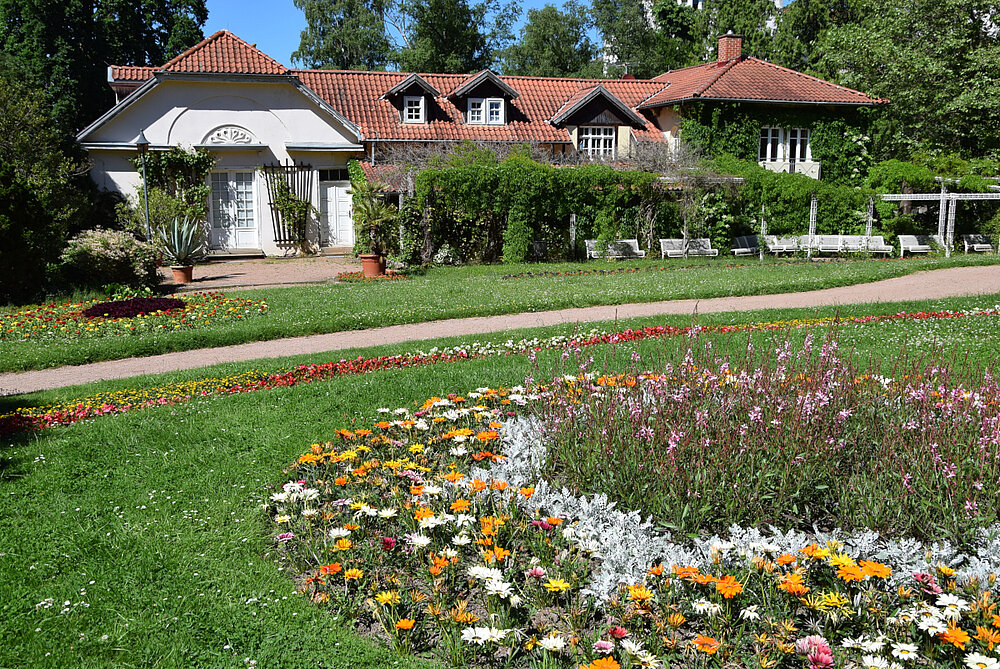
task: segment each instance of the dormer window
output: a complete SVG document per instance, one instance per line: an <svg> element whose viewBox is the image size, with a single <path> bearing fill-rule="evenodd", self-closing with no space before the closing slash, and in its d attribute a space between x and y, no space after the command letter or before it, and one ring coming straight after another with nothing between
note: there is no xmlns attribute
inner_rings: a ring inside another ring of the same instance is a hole
<svg viewBox="0 0 1000 669"><path fill-rule="evenodd" d="M422 96L404 96L403 115L403 119L404 123L425 123L425 98Z"/></svg>
<svg viewBox="0 0 1000 669"><path fill-rule="evenodd" d="M578 149L580 153L591 158L601 158L614 159L615 155L616 133L616 128L612 126L584 126L579 128Z"/></svg>
<svg viewBox="0 0 1000 669"><path fill-rule="evenodd" d="M501 98L468 98L466 119L468 124L480 124L503 125L505 122L505 101Z"/></svg>

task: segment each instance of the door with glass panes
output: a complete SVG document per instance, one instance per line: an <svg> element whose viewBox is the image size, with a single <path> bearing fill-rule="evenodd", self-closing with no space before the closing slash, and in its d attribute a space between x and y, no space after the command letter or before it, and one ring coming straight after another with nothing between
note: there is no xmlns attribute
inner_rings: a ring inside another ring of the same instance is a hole
<svg viewBox="0 0 1000 669"><path fill-rule="evenodd" d="M333 247L354 246L354 227L352 217L352 202L349 182L330 182L320 181L320 246L325 247Z"/></svg>
<svg viewBox="0 0 1000 669"><path fill-rule="evenodd" d="M255 213L255 186L254 171L232 171L230 172L212 172L211 177L211 212L210 245L212 249L255 248L259 247L258 225Z"/></svg>

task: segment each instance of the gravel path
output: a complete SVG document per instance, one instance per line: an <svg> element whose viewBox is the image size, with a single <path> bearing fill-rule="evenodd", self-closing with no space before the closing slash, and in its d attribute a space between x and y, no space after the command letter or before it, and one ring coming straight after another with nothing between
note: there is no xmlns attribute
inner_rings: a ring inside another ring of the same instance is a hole
<svg viewBox="0 0 1000 669"><path fill-rule="evenodd" d="M356 271L361 269L360 261L347 257L327 257L285 258L273 258L217 261L194 266L193 283L182 285L172 284L172 271L168 268L159 268L165 285L180 292L225 289L251 286L256 288L307 283L328 283L336 280L337 274L347 271Z"/></svg>
<svg viewBox="0 0 1000 669"><path fill-rule="evenodd" d="M300 337L175 353L12 374L0 374L0 395L19 394L92 382L210 366L216 364L304 354L322 354L344 349L494 332L512 329L652 316L784 308L813 307L929 299L1000 293L1000 266L983 266L933 270L867 284L805 292L743 297L732 297L590 307L500 316L451 319L432 322Z"/></svg>

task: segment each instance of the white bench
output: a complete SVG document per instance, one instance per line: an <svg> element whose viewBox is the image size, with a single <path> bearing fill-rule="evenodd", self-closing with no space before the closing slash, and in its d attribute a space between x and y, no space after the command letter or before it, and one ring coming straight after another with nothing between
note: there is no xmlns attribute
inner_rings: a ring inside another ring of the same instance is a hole
<svg viewBox="0 0 1000 669"><path fill-rule="evenodd" d="M934 238L923 235L899 235L900 251L901 259L907 251L912 254L917 253L929 253L935 250L932 241L936 241Z"/></svg>
<svg viewBox="0 0 1000 669"><path fill-rule="evenodd" d="M733 244L732 253L737 257L742 256L757 255L760 251L760 242L757 235L750 235L748 236L741 236L734 239Z"/></svg>
<svg viewBox="0 0 1000 669"><path fill-rule="evenodd" d="M585 240L588 259L611 259L644 258L647 252L639 249L638 239L626 239L613 242L607 243L603 249L598 249L598 240Z"/></svg>
<svg viewBox="0 0 1000 669"><path fill-rule="evenodd" d="M964 246L964 250L966 254L970 252L983 252L992 253L994 250L989 238L985 235L981 234L969 234L961 236Z"/></svg>
<svg viewBox="0 0 1000 669"><path fill-rule="evenodd" d="M821 235L814 238L814 250L824 253L839 253L844 250L841 237L837 235Z"/></svg>
<svg viewBox="0 0 1000 669"><path fill-rule="evenodd" d="M690 257L714 257L718 256L719 250L711 247L711 240L707 238L694 238L688 240L687 249L687 255Z"/></svg>
<svg viewBox="0 0 1000 669"><path fill-rule="evenodd" d="M661 250L661 258L674 257L684 257L684 239L664 239L660 238L659 242Z"/></svg>
<svg viewBox="0 0 1000 669"><path fill-rule="evenodd" d="M773 235L765 235L764 240L769 252L776 255L780 253L794 253L798 251L799 247L799 243L797 238L791 237L779 238Z"/></svg>
<svg viewBox="0 0 1000 669"><path fill-rule="evenodd" d="M848 253L863 253L867 251L866 245L867 243L867 238L860 235L843 235L840 237L841 243L841 252Z"/></svg>
<svg viewBox="0 0 1000 669"><path fill-rule="evenodd" d="M864 238L865 242L865 246L864 250L869 253L881 253L887 255L894 252L894 248L891 246L886 244L882 236L869 236Z"/></svg>

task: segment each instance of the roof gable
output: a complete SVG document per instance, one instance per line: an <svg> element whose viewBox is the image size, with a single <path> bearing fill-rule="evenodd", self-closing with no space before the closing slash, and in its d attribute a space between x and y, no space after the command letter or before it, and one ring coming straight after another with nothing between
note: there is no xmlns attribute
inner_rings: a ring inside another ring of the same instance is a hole
<svg viewBox="0 0 1000 669"><path fill-rule="evenodd" d="M583 88L573 94L548 121L554 125L560 125L566 122L573 114L582 109L588 104L598 98L603 98L607 105L611 107L624 119L630 123L640 127L645 125L646 121L622 101L611 93L601 84L587 88Z"/></svg>
<svg viewBox="0 0 1000 669"><path fill-rule="evenodd" d="M288 69L253 46L227 31L223 30L216 33L172 59L158 70L177 73L222 73L237 74L282 75L288 74Z"/></svg>
<svg viewBox="0 0 1000 669"><path fill-rule="evenodd" d="M449 93L446 97L453 98L465 97L468 96L479 87L485 84L490 83L500 90L504 95L510 99L516 99L520 94L491 70L487 69L471 76Z"/></svg>
<svg viewBox="0 0 1000 669"><path fill-rule="evenodd" d="M393 86L383 94L382 98L388 98L402 93L415 86L420 88L427 94L435 98L441 95L439 91L418 74L414 73Z"/></svg>

